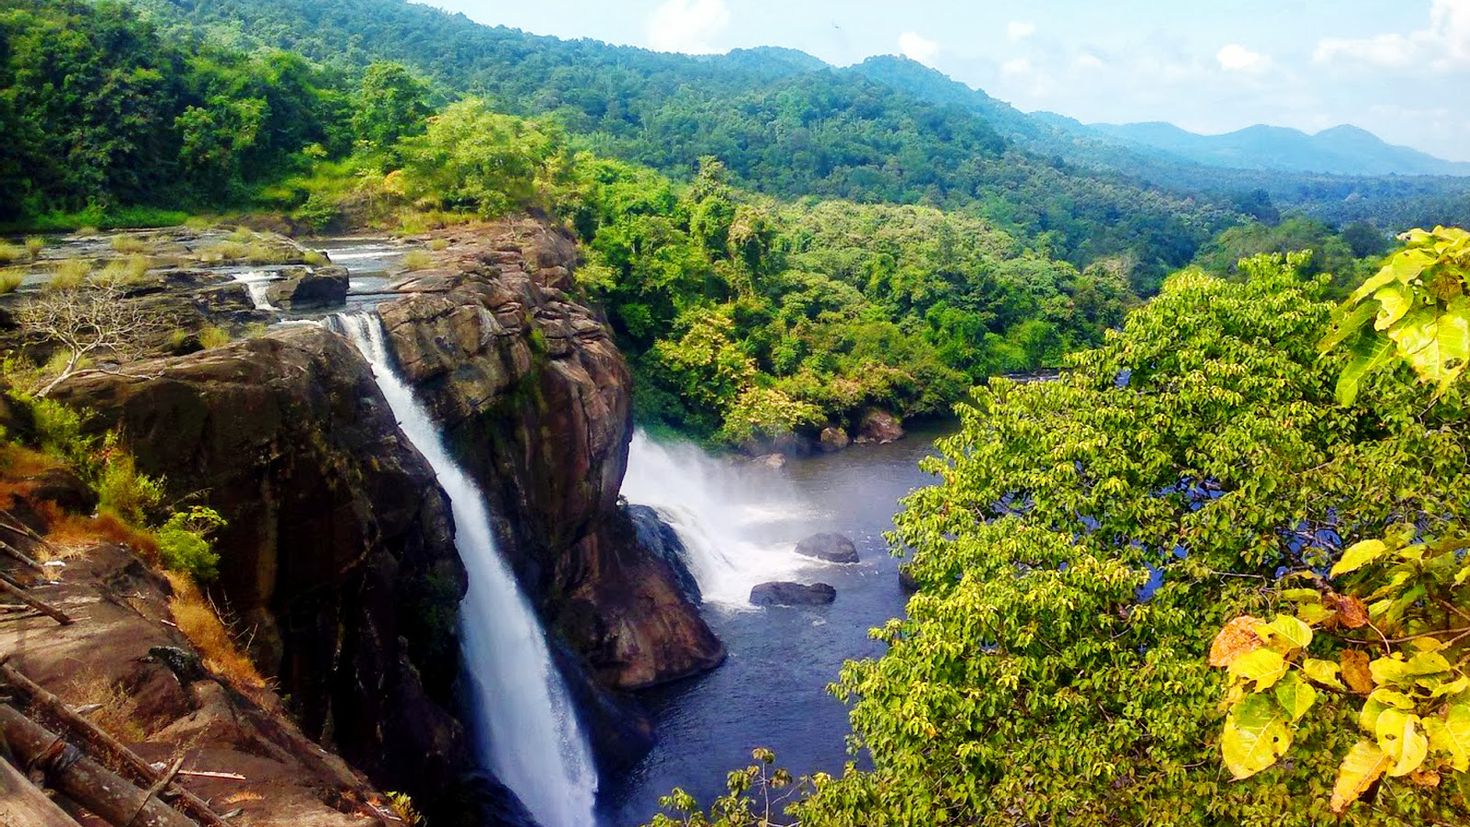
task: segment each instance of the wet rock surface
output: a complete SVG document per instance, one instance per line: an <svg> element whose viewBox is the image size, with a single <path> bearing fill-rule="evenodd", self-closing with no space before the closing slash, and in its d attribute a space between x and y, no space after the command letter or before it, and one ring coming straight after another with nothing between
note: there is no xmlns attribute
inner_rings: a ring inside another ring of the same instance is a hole
<svg viewBox="0 0 1470 827"><path fill-rule="evenodd" d="M800 540L795 548L796 553L829 562L846 564L859 562L859 556L853 541L844 535L833 533L817 533Z"/></svg>
<svg viewBox="0 0 1470 827"><path fill-rule="evenodd" d="M759 584L751 589L750 603L760 606L800 606L823 605L834 602L836 594L834 587L824 583L805 584L786 581L775 581Z"/></svg>

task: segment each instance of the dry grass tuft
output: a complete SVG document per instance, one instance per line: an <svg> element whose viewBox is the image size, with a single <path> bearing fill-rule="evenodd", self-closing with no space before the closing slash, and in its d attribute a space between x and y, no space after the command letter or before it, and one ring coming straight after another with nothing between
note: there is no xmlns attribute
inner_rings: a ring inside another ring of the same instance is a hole
<svg viewBox="0 0 1470 827"><path fill-rule="evenodd" d="M146 725L137 718L138 704L119 683L108 681L103 675L91 670L78 673L58 694L72 708L94 705L99 706L85 716L104 731L126 744L143 742L148 735Z"/></svg>
<svg viewBox="0 0 1470 827"><path fill-rule="evenodd" d="M147 250L149 246L147 242L141 237L132 235L117 235L112 238L111 245L116 252L125 253L141 253Z"/></svg>
<svg viewBox="0 0 1470 827"><path fill-rule="evenodd" d="M92 262L81 259L67 259L57 263L54 269L52 277L44 286L45 290L68 290L78 288L86 281L92 270Z"/></svg>
<svg viewBox="0 0 1470 827"><path fill-rule="evenodd" d="M23 283L25 277L24 273L15 271L0 272L0 294L7 294L15 291L20 288Z"/></svg>
<svg viewBox="0 0 1470 827"><path fill-rule="evenodd" d="M268 685L255 666L241 650L228 628L194 582L186 575L176 572L164 572L175 593L169 604L174 621L198 652L205 666L236 689L260 701L262 692Z"/></svg>
<svg viewBox="0 0 1470 827"><path fill-rule="evenodd" d="M433 264L433 256L425 250L417 249L408 251L404 256L402 260L402 264L405 269L409 271L414 271L426 268Z"/></svg>
<svg viewBox="0 0 1470 827"><path fill-rule="evenodd" d="M99 542L111 542L129 547L149 564L156 565L160 557L156 538L150 532L134 527L111 512L104 512L95 517L88 517L77 515L61 515L51 522L48 540L63 551L62 556L75 556Z"/></svg>

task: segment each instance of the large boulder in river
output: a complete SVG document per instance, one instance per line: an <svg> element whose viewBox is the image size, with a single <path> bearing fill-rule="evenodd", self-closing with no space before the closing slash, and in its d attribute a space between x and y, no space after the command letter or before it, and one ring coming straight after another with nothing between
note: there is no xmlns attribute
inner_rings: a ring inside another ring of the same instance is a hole
<svg viewBox="0 0 1470 827"><path fill-rule="evenodd" d="M766 606L801 606L830 604L835 600L836 592L832 586L822 583L804 584L786 581L773 581L759 584L752 588L750 595L750 602L755 605Z"/></svg>
<svg viewBox="0 0 1470 827"><path fill-rule="evenodd" d="M860 444L868 444L872 443L885 444L896 441L905 435L901 422L896 415L874 407L866 412L859 423L858 434L854 441Z"/></svg>
<svg viewBox="0 0 1470 827"><path fill-rule="evenodd" d="M428 265L402 275L392 286L402 297L379 305L388 344L403 375L444 426L448 445L488 498L501 547L531 598L556 633L572 644L605 688L633 690L695 674L721 663L725 651L681 586L677 572L663 557L639 544L637 529L617 504L632 434L630 371L602 319L569 295L579 253L568 231L524 217L477 227L456 227L439 234L448 246L432 253ZM617 744L594 744L604 759L616 763L626 759ZM618 728L589 721L593 735Z"/></svg>
<svg viewBox="0 0 1470 827"><path fill-rule="evenodd" d="M220 574L210 591L251 633L250 655L289 701L302 729L389 789L405 789L421 800L434 800L473 760L457 717L452 684L458 675L457 607L466 587L447 502L429 465L400 431L366 363L344 339L319 327L293 327L197 354L133 365L126 373L89 372L67 379L53 394L63 402L95 411L92 426L119 430L143 472L166 480L168 499L182 503L200 495L228 521L216 536Z"/></svg>
<svg viewBox="0 0 1470 827"><path fill-rule="evenodd" d="M280 272L282 280L271 282L266 289L266 296L273 306L292 311L326 309L344 306L349 286L349 274L347 268L334 265L315 267L298 266L285 268Z"/></svg>
<svg viewBox="0 0 1470 827"><path fill-rule="evenodd" d="M820 431L819 442L822 451L827 452L839 451L848 447L851 441L845 429L837 426L829 426Z"/></svg>
<svg viewBox="0 0 1470 827"><path fill-rule="evenodd" d="M819 533L807 537L800 541L795 548L796 553L834 563L859 563L858 553L852 540L844 535L833 533Z"/></svg>

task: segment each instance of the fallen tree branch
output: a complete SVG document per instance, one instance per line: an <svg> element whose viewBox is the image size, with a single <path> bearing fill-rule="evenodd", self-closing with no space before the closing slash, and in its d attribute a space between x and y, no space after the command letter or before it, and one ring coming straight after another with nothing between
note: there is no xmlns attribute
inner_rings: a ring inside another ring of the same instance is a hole
<svg viewBox="0 0 1470 827"><path fill-rule="evenodd" d="M18 770L7 761L0 757L0 824L41 827L79 827L79 825Z"/></svg>
<svg viewBox="0 0 1470 827"><path fill-rule="evenodd" d="M72 730L81 733L88 741L99 745L121 762L138 777L152 784L158 783L160 775L151 764L88 720L75 713L57 697L28 678L11 664L0 661L0 678L29 697L34 704L54 716ZM199 822L210 827L229 827L228 823L215 814L207 802L177 784L169 784L162 790L165 796L177 798L177 806ZM179 775L190 775L189 771L180 770Z"/></svg>
<svg viewBox="0 0 1470 827"><path fill-rule="evenodd" d="M44 614L62 625L69 625L73 623L73 619L63 612L48 605L32 597L23 589L11 581L8 577L0 576L0 591L5 593L21 601L31 608Z"/></svg>
<svg viewBox="0 0 1470 827"><path fill-rule="evenodd" d="M196 827L195 823L181 813L82 754L58 736L28 718L8 704L0 704L0 728L17 759L25 769L42 771L48 784L116 827Z"/></svg>

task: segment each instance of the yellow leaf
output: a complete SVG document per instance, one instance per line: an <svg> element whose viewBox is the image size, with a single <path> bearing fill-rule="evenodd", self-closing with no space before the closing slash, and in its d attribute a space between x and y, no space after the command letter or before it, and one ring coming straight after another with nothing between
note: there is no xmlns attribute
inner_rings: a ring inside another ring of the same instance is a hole
<svg viewBox="0 0 1470 827"><path fill-rule="evenodd" d="M1331 799L1331 812L1340 815L1378 780L1387 769L1391 761L1374 743L1365 740L1359 742L1352 747L1340 766Z"/></svg>
<svg viewBox="0 0 1470 827"><path fill-rule="evenodd" d="M1287 615L1279 615L1269 623L1258 623L1253 626L1253 631L1271 646L1284 654L1288 654L1294 650L1306 648L1310 644L1313 634L1311 628L1304 622L1296 617Z"/></svg>
<svg viewBox="0 0 1470 827"><path fill-rule="evenodd" d="M1345 550L1342 556L1330 571L1330 576L1334 577L1354 571L1371 562L1387 554L1390 550L1386 543L1376 538L1359 542Z"/></svg>
<svg viewBox="0 0 1470 827"><path fill-rule="evenodd" d="M1291 672L1274 686L1274 695L1280 705L1288 714L1293 722L1300 720L1316 701L1317 693L1313 687L1301 678L1298 672Z"/></svg>
<svg viewBox="0 0 1470 827"><path fill-rule="evenodd" d="M1448 707L1444 719L1430 718L1423 722L1428 735L1430 746L1437 752L1450 757L1452 768L1460 772L1470 771L1470 704L1453 704Z"/></svg>
<svg viewBox="0 0 1470 827"><path fill-rule="evenodd" d="M1252 694L1242 700L1227 717L1221 740L1222 758L1236 780L1247 778L1271 766L1291 745L1292 737L1281 709L1264 694Z"/></svg>
<svg viewBox="0 0 1470 827"><path fill-rule="evenodd" d="M1310 680L1323 685L1339 689L1347 688L1338 677L1339 669L1338 664L1326 660L1307 658L1302 665L1302 670Z"/></svg>
<svg viewBox="0 0 1470 827"><path fill-rule="evenodd" d="M1406 775L1421 766L1428 752L1428 740L1418 729L1416 716L1408 714L1400 710L1391 708L1385 710L1379 715L1375 725L1377 742L1381 750L1395 762L1388 770L1388 775L1396 777Z"/></svg>
<svg viewBox="0 0 1470 827"><path fill-rule="evenodd" d="M1247 653L1234 660L1229 667L1230 674L1237 678L1255 682L1255 690L1260 691L1270 687L1286 674L1288 667L1281 654L1271 649L1259 648Z"/></svg>

